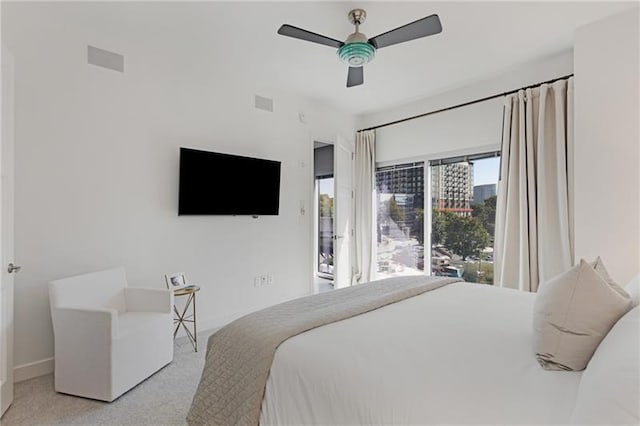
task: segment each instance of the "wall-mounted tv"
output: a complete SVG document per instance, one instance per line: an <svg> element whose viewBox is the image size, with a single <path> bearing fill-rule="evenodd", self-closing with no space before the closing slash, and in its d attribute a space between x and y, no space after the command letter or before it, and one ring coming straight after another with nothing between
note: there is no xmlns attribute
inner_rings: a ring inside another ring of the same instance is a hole
<svg viewBox="0 0 640 426"><path fill-rule="evenodd" d="M281 162L184 148L180 148L179 203L178 215L279 215L279 205Z"/></svg>

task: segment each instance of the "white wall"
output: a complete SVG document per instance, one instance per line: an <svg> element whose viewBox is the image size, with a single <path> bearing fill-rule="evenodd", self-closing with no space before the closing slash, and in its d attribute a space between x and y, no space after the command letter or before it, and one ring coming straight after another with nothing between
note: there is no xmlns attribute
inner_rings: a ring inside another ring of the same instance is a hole
<svg viewBox="0 0 640 426"><path fill-rule="evenodd" d="M350 137L355 130L354 117L284 93L253 85L248 72L238 73L207 49L204 41L181 39L172 27L163 32L154 21L144 28L126 24L130 15L122 15L123 25L114 25L111 18L78 3L3 4L2 39L16 57L16 261L25 267L16 278L15 315L15 364L19 366L53 357L53 340L48 301L47 281L123 264L132 286L164 287L163 273L185 271L190 281L199 284L198 315L200 328L218 326L246 312L311 293L310 215L300 216L300 202L311 205L313 140L332 140L337 133ZM178 159L181 146L273 159L283 161L279 217L177 217ZM86 64L87 44L125 54L125 74ZM253 109L253 94L274 98L275 113ZM274 285L254 289L254 275L273 274ZM305 112L306 124L299 122L298 112Z"/></svg>
<svg viewBox="0 0 640 426"><path fill-rule="evenodd" d="M627 282L640 271L640 195L640 179L639 82L640 70L638 65L639 57L638 8L631 11L587 25L577 30L575 38L575 173L574 177L575 193L575 248L576 260L581 258L592 259L598 255L602 256L613 278L623 284Z"/></svg>
<svg viewBox="0 0 640 426"><path fill-rule="evenodd" d="M378 129L376 137L376 149L377 161L381 163L394 162L445 154L454 154L485 149L489 150L499 148L501 139L503 100L499 98L469 106L416 119ZM460 88L394 108L376 113L359 116L358 128L365 128L448 107L563 76L573 72L573 51L566 51L508 71L491 79L477 82Z"/></svg>

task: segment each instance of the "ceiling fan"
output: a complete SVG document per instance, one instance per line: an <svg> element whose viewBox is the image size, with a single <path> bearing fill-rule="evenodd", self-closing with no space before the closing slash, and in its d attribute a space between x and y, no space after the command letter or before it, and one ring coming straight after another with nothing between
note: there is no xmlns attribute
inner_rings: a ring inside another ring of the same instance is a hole
<svg viewBox="0 0 640 426"><path fill-rule="evenodd" d="M349 65L347 81L347 88L363 84L363 66L373 60L377 49L432 35L440 33L443 29L438 15L434 14L368 39L363 33L359 32L359 26L366 20L366 12L362 9L353 9L348 14L348 18L355 27L355 32L349 35L344 42L286 24L282 25L278 30L278 34L300 39L336 48L338 56L341 60Z"/></svg>

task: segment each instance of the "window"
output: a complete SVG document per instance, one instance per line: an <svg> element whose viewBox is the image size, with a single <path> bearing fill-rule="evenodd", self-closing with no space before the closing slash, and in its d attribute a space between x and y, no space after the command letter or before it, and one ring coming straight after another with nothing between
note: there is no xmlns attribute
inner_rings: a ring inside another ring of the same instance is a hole
<svg viewBox="0 0 640 426"><path fill-rule="evenodd" d="M499 151L431 161L427 170L430 174L430 199L427 205L431 212L431 251L426 253L426 261L430 268L425 270L425 254L424 250L425 234L425 164L421 162L382 167L376 170L377 203L377 278L407 275L416 275L430 272L434 275L460 277L466 281L493 284L493 246L495 227L495 216L500 162Z"/></svg>
<svg viewBox="0 0 640 426"><path fill-rule="evenodd" d="M499 176L499 153L495 152L461 158L431 161L431 204L432 208L431 241L431 269L433 275L461 277L466 281L493 284L493 255L497 185Z"/></svg>
<svg viewBox="0 0 640 426"><path fill-rule="evenodd" d="M377 274L379 278L404 275L424 274L424 163L413 163L381 168L376 169L377 205Z"/></svg>

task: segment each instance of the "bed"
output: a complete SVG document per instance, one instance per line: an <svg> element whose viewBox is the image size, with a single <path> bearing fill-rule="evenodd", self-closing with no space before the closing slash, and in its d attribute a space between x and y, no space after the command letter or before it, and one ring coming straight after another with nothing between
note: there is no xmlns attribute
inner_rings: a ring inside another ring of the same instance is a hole
<svg viewBox="0 0 640 426"><path fill-rule="evenodd" d="M221 396L227 397L240 389L251 389L255 384L242 375L249 366L235 367L237 371L226 371L232 366L227 359L208 371L206 366L188 418L190 424L354 424L566 424L595 418L589 398L603 404L602 392L581 390L581 381L587 372L545 371L538 364L532 349L532 312L535 294L442 278L420 277L427 282L427 290L364 312L314 327L283 339L274 349L264 381L240 399L257 393L257 410L250 416L236 416L231 410L222 417L210 409ZM623 407L622 414L601 411L621 409L619 401L610 401L620 389L610 391L604 399L611 407L597 411L606 423L627 422L637 419L637 411ZM638 331L630 340L626 331L616 344L635 348L626 364L627 369L637 362ZM634 371L621 372L631 390L621 397L631 402L638 395L637 378L628 380L628 375L638 374ZM214 335L208 344L207 365L214 363L216 347ZM594 366L595 379L589 378L590 387L606 389ZM606 366L619 361L618 350L599 362ZM252 349L243 343L237 354L263 350L264 341ZM393 279L368 284L373 287L394 283ZM341 295L340 289L323 301L328 302ZM234 405L231 397L225 404L221 411ZM632 319L630 328L637 330L638 319ZM577 406L583 407L584 416L575 412ZM217 379L207 381L207 375L214 375ZM311 296L308 303L323 297Z"/></svg>

